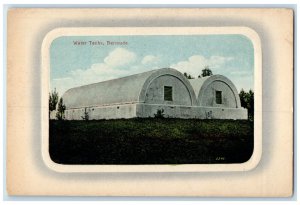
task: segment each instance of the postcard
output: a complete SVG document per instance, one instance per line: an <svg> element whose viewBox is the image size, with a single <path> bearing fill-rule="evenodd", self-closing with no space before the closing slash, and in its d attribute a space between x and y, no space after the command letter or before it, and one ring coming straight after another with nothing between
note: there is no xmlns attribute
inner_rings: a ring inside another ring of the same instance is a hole
<svg viewBox="0 0 300 205"><path fill-rule="evenodd" d="M12 9L8 11L7 50L7 100L7 192L12 195L125 196L291 196L293 189L293 10L283 9ZM22 38L22 42L14 40Z"/></svg>

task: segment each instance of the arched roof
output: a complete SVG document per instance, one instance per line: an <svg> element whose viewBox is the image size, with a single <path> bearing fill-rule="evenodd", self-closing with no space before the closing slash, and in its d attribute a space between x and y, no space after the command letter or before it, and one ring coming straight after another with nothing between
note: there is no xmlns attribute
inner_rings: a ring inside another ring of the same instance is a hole
<svg viewBox="0 0 300 205"><path fill-rule="evenodd" d="M208 77L203 77L195 79L189 79L189 81L194 90L196 97L197 99L201 86L202 88L203 83L211 76L206 76Z"/></svg>
<svg viewBox="0 0 300 205"><path fill-rule="evenodd" d="M242 107L241 106L239 95L237 90L235 86L230 79L222 75L211 75L213 76L201 77L203 78L193 79L189 80L195 92L196 97L198 101L198 103L201 107L201 100L204 95L205 97L205 91L206 87L215 81L220 81L228 85L228 86L234 94L237 107L238 108Z"/></svg>
<svg viewBox="0 0 300 205"><path fill-rule="evenodd" d="M170 75L174 76L185 84L190 94L191 99L193 105L196 105L196 99L195 94L192 87L187 79L178 71L174 69L170 68L161 68L163 69L154 70L121 78L96 83L73 88L67 90L63 96L63 99L67 109L74 108L92 107L96 106L118 104L143 103L145 100L148 87L154 79L160 76L165 75Z"/></svg>

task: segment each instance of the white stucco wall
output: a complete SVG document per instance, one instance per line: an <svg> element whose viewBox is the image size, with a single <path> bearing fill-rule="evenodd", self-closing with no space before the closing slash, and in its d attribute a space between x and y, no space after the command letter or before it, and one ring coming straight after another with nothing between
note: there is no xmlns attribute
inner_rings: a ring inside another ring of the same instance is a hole
<svg viewBox="0 0 300 205"><path fill-rule="evenodd" d="M248 115L247 113L247 109L241 108L228 108L210 107L190 106L170 105L138 104L136 109L137 113L137 117L147 118L148 117L154 117L158 110L164 110L164 117L169 118L176 118L189 119L193 118L198 119L235 119L233 120L242 119L247 119Z"/></svg>
<svg viewBox="0 0 300 205"><path fill-rule="evenodd" d="M89 120L108 119L119 119L124 118L124 119L128 118L132 118L136 117L136 105L134 104L126 104L122 105L119 105L103 106L86 108L87 113L88 111ZM68 120L82 120L85 115L85 110L86 109L83 108L79 109L70 109L65 111L65 118Z"/></svg>
<svg viewBox="0 0 300 205"><path fill-rule="evenodd" d="M55 110L53 111L51 111L50 114L50 119L56 119L56 115L57 111Z"/></svg>
<svg viewBox="0 0 300 205"><path fill-rule="evenodd" d="M200 119L230 119L237 120L244 119L248 119L248 114L247 109L241 108L230 108L206 107L198 107L198 108Z"/></svg>
<svg viewBox="0 0 300 205"><path fill-rule="evenodd" d="M164 117L169 118L184 118L182 119L196 118L198 117L196 111L197 107L187 106L175 105L171 105L151 104L137 104L137 117L146 118L150 117L154 117L158 110L164 110L163 115Z"/></svg>

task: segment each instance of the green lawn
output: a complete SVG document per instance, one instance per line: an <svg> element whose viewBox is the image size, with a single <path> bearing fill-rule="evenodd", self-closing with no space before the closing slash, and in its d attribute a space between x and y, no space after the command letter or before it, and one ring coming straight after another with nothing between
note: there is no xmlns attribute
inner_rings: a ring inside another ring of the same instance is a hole
<svg viewBox="0 0 300 205"><path fill-rule="evenodd" d="M157 119L155 118L143 119L129 119L86 121L50 121L50 126L49 149L52 160L61 164L192 164L215 163L239 163L247 161L252 156L253 146L253 122L245 120L207 120L185 119Z"/></svg>

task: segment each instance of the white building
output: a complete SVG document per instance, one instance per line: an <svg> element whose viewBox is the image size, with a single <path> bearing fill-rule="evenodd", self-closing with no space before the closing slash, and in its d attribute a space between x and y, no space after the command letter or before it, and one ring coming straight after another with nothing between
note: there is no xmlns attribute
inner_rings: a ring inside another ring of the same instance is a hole
<svg viewBox="0 0 300 205"><path fill-rule="evenodd" d="M111 119L140 117L145 118L150 117L154 117L159 111L163 111L164 117L177 118L219 119L247 119L247 110L241 107L238 93L232 82L224 76L218 75L203 78L188 80L181 73L174 69L168 68L164 68L121 78L97 83L68 89L62 97L66 106L65 114L65 118L69 120L82 120L87 112L90 119Z"/></svg>
<svg viewBox="0 0 300 205"><path fill-rule="evenodd" d="M209 118L220 119L247 119L248 114L247 113L247 109L241 107L241 104L238 92L234 85L229 79L224 76L220 75L213 75L211 76L189 80L195 92L197 100L197 105L200 110L200 118L205 119Z"/></svg>

